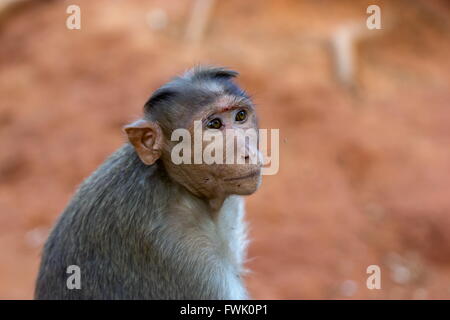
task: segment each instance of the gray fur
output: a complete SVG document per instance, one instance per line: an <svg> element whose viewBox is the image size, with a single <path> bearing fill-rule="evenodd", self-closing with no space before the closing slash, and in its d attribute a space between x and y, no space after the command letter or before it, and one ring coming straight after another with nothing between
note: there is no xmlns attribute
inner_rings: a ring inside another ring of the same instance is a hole
<svg viewBox="0 0 450 320"><path fill-rule="evenodd" d="M45 245L35 291L35 299L242 299L248 296L240 278L245 251L245 225L243 221L243 199L238 196L231 196L225 201L217 220L214 220L205 201L195 197L179 184L171 179L160 161L151 166L144 165L131 145L127 143L106 160L80 187L58 220ZM231 84L223 82L237 74L220 68L207 68L189 72L156 92L146 105L147 117L155 116L164 123L163 117L171 114L170 110L163 111L169 101L180 105L191 99L207 98L208 94L199 84L208 79L213 79L225 90L232 88ZM78 265L81 269L81 289L68 289L66 283L68 276L66 270L69 265Z"/></svg>
<svg viewBox="0 0 450 320"><path fill-rule="evenodd" d="M239 278L241 257L235 260L227 258L241 252L228 253L215 249L221 245L214 227L213 235L205 225L196 224L199 217L195 216L186 219L176 216L183 210L190 211L193 207L197 209L195 214L207 216L206 208L201 200L189 195L183 188L174 184L157 164L151 167L145 166L136 155L132 146L126 144L109 158L98 170L83 183L55 226L45 246L35 293L36 299L220 299L245 298L245 296L232 296L223 275L229 272L223 268L229 266L233 275ZM78 265L81 269L81 290L66 288L67 273L66 268L70 265ZM236 211L231 213L233 228L239 228L240 221ZM178 204L173 213L169 204ZM191 226L192 230L186 228L183 224Z"/></svg>

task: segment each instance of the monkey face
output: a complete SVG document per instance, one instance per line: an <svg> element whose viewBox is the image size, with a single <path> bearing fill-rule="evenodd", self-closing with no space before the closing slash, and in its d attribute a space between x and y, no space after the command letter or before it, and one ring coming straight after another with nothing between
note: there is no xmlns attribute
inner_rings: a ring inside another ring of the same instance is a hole
<svg viewBox="0 0 450 320"><path fill-rule="evenodd" d="M261 182L261 167L262 163L261 154L258 149L258 131L256 115L252 106L244 103L229 106L226 100L221 100L212 108L194 117L196 119L187 131L189 136L183 136L184 149L173 145L170 151L170 160L165 156L165 165L172 177L194 193L203 197L212 198L222 194L227 195L231 194L248 195L256 191ZM184 161L175 158L181 154Z"/></svg>
<svg viewBox="0 0 450 320"><path fill-rule="evenodd" d="M220 185L227 194L249 195L256 191L260 184L261 180L261 166L262 162L261 155L258 149L258 130L256 116L254 110L251 106L243 106L238 105L230 107L229 106L219 107L219 112L215 112L207 116L203 122L206 129L204 132L203 153L203 159L207 165L201 168L205 175L209 175L214 183Z"/></svg>
<svg viewBox="0 0 450 320"><path fill-rule="evenodd" d="M162 164L169 177L183 186L196 196L208 199L222 199L230 194L248 195L256 191L261 181L262 156L258 149L259 136L256 113L248 95L230 80L238 73L220 68L205 69L200 68L173 80L156 91L145 105L145 118L125 127L130 142L143 162L148 165L153 165L157 161Z"/></svg>

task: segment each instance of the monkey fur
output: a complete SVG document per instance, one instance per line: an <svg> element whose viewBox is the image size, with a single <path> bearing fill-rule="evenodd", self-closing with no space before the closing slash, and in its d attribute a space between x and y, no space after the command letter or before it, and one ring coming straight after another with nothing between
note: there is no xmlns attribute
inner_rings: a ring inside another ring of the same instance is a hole
<svg viewBox="0 0 450 320"><path fill-rule="evenodd" d="M246 225L244 221L244 195L253 194L261 184L260 165L207 165L203 164L175 165L170 159L170 151L174 144L170 139L171 132L178 127L192 130L192 120L204 117L219 108L219 116L225 126L257 127L256 113L249 97L232 80L238 73L223 68L211 67L195 67L156 90L145 105L143 118L125 128L129 140L106 160L92 175L83 182L58 220L45 244L35 290L35 299L247 299L248 295L242 279L246 247ZM80 266L81 289L69 289L67 268L72 265ZM249 118L243 123L234 121L236 115L227 109L231 106L246 108ZM249 171L258 173L246 175Z"/></svg>

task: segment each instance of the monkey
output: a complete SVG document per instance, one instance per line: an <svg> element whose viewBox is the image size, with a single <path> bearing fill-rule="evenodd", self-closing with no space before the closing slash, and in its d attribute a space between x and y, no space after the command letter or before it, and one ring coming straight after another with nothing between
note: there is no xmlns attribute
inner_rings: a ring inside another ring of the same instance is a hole
<svg viewBox="0 0 450 320"><path fill-rule="evenodd" d="M115 300L153 299L158 300L181 299L250 299L243 280L247 243L247 224L244 219L244 197L256 192L262 181L262 162L257 145L243 143L233 159L240 159L242 163L173 163L172 152L177 142L170 138L175 129L183 128L193 135L194 122L198 120L200 130L222 132L227 129L258 129L258 117L251 97L234 82L238 72L226 68L213 66L197 66L175 77L155 91L145 104L142 118L123 127L128 140L79 186L69 203L57 220L44 246L35 288L35 299L54 300ZM69 288L67 267L76 265L80 271L80 288ZM250 156L256 157L257 161L250 161ZM206 147L208 142L202 141L202 146Z"/></svg>

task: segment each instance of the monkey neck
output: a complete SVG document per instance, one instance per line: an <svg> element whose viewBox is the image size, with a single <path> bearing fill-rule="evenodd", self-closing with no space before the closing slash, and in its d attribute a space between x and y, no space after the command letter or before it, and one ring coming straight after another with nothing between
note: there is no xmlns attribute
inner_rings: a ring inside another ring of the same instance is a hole
<svg viewBox="0 0 450 320"><path fill-rule="evenodd" d="M205 194L200 190L190 185L181 184L175 180L171 179L173 183L177 185L180 189L185 192L179 192L183 195L192 197L203 203L207 210L210 214L212 218L216 218L225 201L230 195L228 195L223 192L216 192L213 194Z"/></svg>
<svg viewBox="0 0 450 320"><path fill-rule="evenodd" d="M208 210L213 218L217 217L217 216L225 201L230 195L226 194L221 190L215 190L215 192L211 194L207 194L200 192L194 188L187 186L183 186L191 195L203 201L208 209Z"/></svg>
<svg viewBox="0 0 450 320"><path fill-rule="evenodd" d="M203 201L213 216L219 212L225 201L230 195L225 192L220 184L207 184L195 183L195 177L191 176L187 170L180 170L177 166L167 162L159 161L158 164L163 169L174 185L176 185L185 190L193 196Z"/></svg>
<svg viewBox="0 0 450 320"><path fill-rule="evenodd" d="M222 207L227 197L227 196L224 195L222 196L210 199L207 201L213 215L214 215L215 217Z"/></svg>

